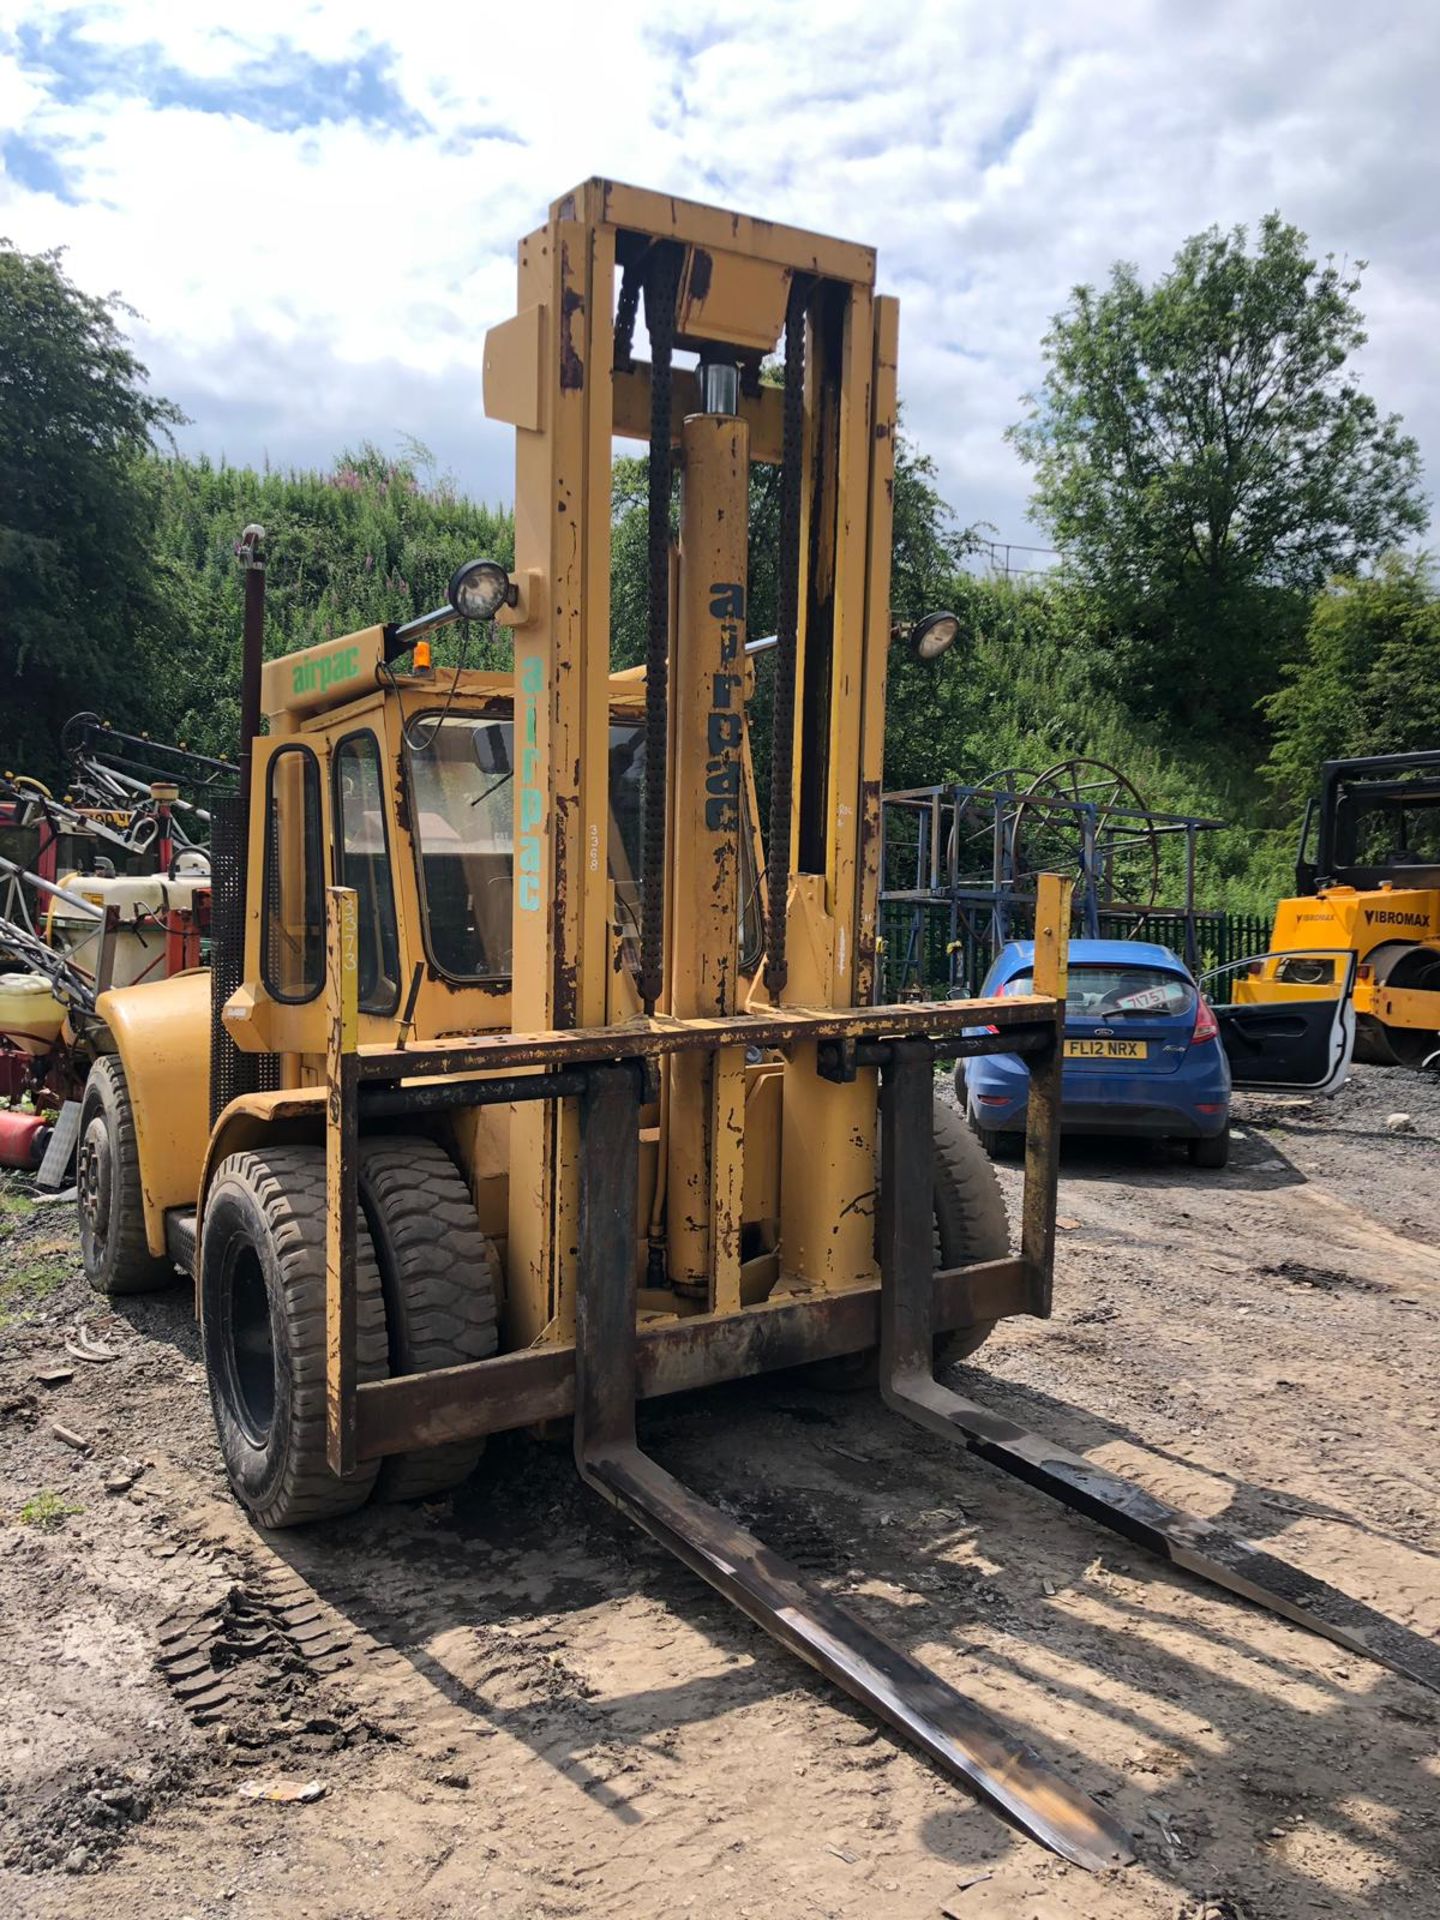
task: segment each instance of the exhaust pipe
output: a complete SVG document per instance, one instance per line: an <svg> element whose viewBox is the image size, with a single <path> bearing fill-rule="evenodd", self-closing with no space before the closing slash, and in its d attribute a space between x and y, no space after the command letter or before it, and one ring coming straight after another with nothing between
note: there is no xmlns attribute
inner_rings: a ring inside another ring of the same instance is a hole
<svg viewBox="0 0 1440 1920"><path fill-rule="evenodd" d="M245 575L241 671L241 712L238 793L215 800L212 818L211 857L211 917L210 1125L234 1098L257 1089L261 1075L260 1058L240 1051L224 1024L224 1006L243 980L246 915L246 888L253 749L260 727L260 695L264 632L265 570L262 552L263 528L251 523L236 543L235 553Z"/></svg>
<svg viewBox="0 0 1440 1920"><path fill-rule="evenodd" d="M244 572L244 606L241 665L241 702L239 768L239 798L247 810L250 796L253 743L260 730L261 671L263 660L265 605L265 563L263 555L264 529L254 522L245 528L234 550Z"/></svg>

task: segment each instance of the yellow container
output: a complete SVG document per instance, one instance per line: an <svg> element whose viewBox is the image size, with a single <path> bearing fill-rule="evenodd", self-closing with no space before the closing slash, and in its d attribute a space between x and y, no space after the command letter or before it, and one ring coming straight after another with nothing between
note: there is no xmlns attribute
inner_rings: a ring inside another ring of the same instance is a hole
<svg viewBox="0 0 1440 1920"><path fill-rule="evenodd" d="M56 1040L64 1020L65 1010L42 977L28 973L0 974L0 1037L26 1052L36 1056L46 1053Z"/></svg>

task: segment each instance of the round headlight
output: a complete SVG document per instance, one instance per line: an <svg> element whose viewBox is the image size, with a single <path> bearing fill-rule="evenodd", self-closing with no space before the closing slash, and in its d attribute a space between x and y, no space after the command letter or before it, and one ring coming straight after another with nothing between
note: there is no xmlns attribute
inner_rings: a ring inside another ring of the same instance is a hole
<svg viewBox="0 0 1440 1920"><path fill-rule="evenodd" d="M479 559L460 566L452 576L448 591L450 604L461 618L469 620L490 620L512 600L512 588L508 572L500 563L487 559Z"/></svg>
<svg viewBox="0 0 1440 1920"><path fill-rule="evenodd" d="M912 627L909 636L909 644L916 657L923 661L932 661L945 652L956 640L959 629L958 617L949 611L936 611L925 616Z"/></svg>

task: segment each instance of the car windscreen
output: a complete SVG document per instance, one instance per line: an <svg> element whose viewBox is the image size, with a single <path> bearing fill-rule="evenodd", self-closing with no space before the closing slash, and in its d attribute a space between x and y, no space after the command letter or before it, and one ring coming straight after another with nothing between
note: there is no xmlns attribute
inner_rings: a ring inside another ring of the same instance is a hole
<svg viewBox="0 0 1440 1920"><path fill-rule="evenodd" d="M1067 1015L1107 1020L1148 1017L1178 1017L1194 1013L1197 1003L1196 990L1189 978L1153 965L1117 961L1072 963L1069 969L1066 1001ZM1025 968L1001 988L1004 998L1033 992L1033 972Z"/></svg>

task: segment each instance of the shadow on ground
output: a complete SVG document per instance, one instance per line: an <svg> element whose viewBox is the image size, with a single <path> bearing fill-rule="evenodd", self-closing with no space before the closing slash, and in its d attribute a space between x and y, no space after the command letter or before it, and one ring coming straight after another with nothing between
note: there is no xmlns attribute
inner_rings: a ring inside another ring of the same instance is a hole
<svg viewBox="0 0 1440 1920"><path fill-rule="evenodd" d="M1424 1757L1438 1714L1421 1688L1374 1667L1360 1693L1333 1649L1221 1595L880 1411L868 1396L839 1399L781 1380L747 1382L641 1409L641 1440L666 1466L904 1647L993 1703L1011 1728L1117 1811L1155 1867L1182 1888L1217 1885L1214 1858L1247 1860L1286 1913L1315 1911L1312 1873L1279 1842L1296 1807L1309 1835L1347 1842L1378 1858L1395 1897L1434 1868L1426 1827L1413 1813L1433 1792ZM270 1545L367 1634L397 1649L421 1677L464 1713L513 1735L625 1824L643 1820L626 1787L595 1776L588 1757L600 1746L632 1748L650 1772L677 1767L672 1732L760 1705L794 1723L797 1757L814 1741L814 1715L867 1732L870 1721L580 1485L563 1450L514 1435L495 1440L476 1478L441 1510L372 1511L338 1527L270 1538ZM724 1656L723 1673L611 1695L582 1623L634 1595L672 1611ZM1058 1400L965 1370L958 1383L1079 1451L1136 1435ZM543 1626L570 1619L537 1697L502 1701L485 1681L496 1634L538 1616ZM944 1859L976 1860L976 1822L964 1797L923 1820L925 1845ZM1268 1489L1227 1476L1227 1519L1258 1539L1284 1528ZM1359 1918L1377 1912L1372 1896L1325 1884L1325 1911ZM1025 1844L996 1821L986 1840L988 1863ZM1150 1774L1134 1758L1135 1742L1156 1758ZM1294 1756L1282 1767L1256 1753Z"/></svg>

